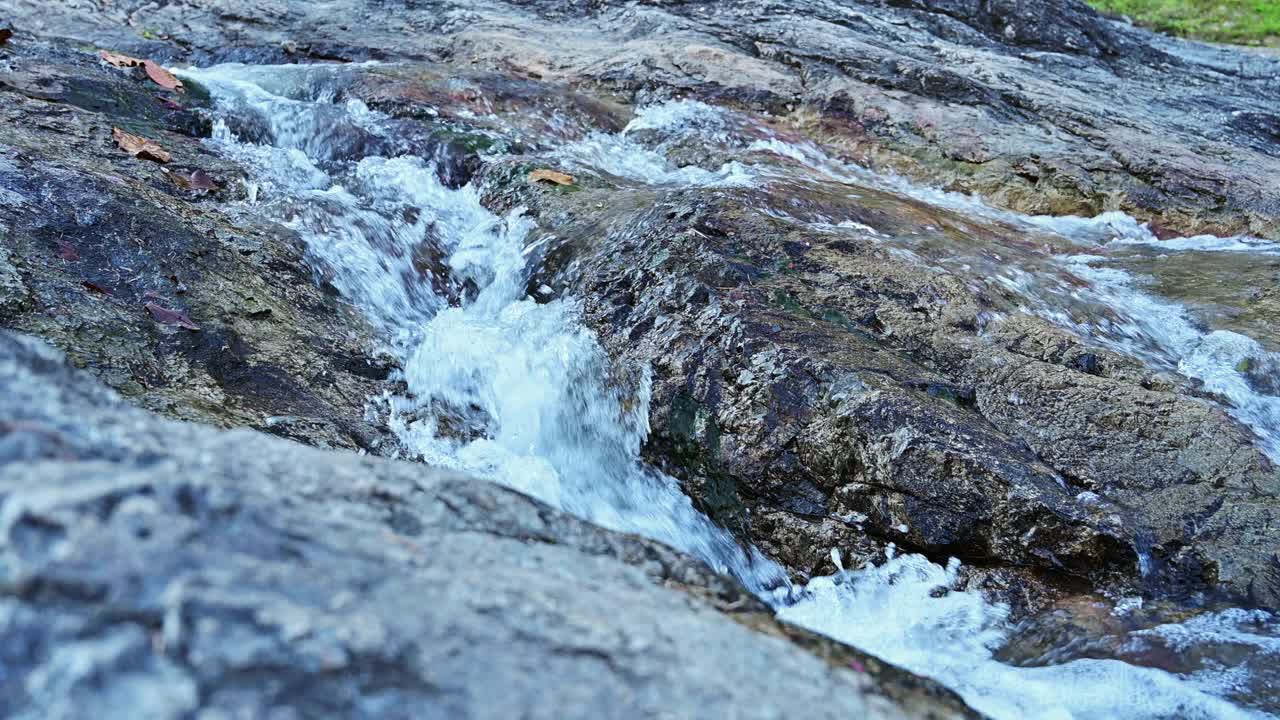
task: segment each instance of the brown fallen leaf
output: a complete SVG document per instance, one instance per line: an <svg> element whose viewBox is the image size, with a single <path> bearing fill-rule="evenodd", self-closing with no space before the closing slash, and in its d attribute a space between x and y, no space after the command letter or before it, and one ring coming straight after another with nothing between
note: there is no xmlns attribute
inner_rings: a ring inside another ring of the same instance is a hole
<svg viewBox="0 0 1280 720"><path fill-rule="evenodd" d="M102 59L113 66L119 68L142 66L146 61L126 55L114 53L105 50L101 50L99 54Z"/></svg>
<svg viewBox="0 0 1280 720"><path fill-rule="evenodd" d="M169 90L174 90L180 92L184 91L184 85L177 77L158 64L150 60L143 61L144 70L150 79L157 84Z"/></svg>
<svg viewBox="0 0 1280 720"><path fill-rule="evenodd" d="M141 66L152 81L165 89L183 92L184 84L175 76L159 64L149 59L141 59L126 55L103 50L99 54L104 61L118 68L129 68Z"/></svg>
<svg viewBox="0 0 1280 720"><path fill-rule="evenodd" d="M112 291L108 288L96 282L86 280L82 281L82 285L87 289L100 294L109 296L112 295Z"/></svg>
<svg viewBox="0 0 1280 720"><path fill-rule="evenodd" d="M572 175L549 169L536 169L529 173L528 179L532 182L548 182L563 186L572 185L576 181Z"/></svg>
<svg viewBox="0 0 1280 720"><path fill-rule="evenodd" d="M74 246L62 239L58 239L56 243L59 249L59 257L68 261L74 261L79 259L79 255L78 252Z"/></svg>
<svg viewBox="0 0 1280 720"><path fill-rule="evenodd" d="M13 35L13 30L10 28L0 28L0 46L6 45L9 40Z"/></svg>
<svg viewBox="0 0 1280 720"><path fill-rule="evenodd" d="M175 326L194 331L199 331L200 327L197 325L184 313L163 307L157 304L148 302L144 306L155 320L163 324Z"/></svg>
<svg viewBox="0 0 1280 720"><path fill-rule="evenodd" d="M219 184L209 175L201 170L195 169L189 177L190 186L194 189L209 191L213 191L219 189Z"/></svg>
<svg viewBox="0 0 1280 720"><path fill-rule="evenodd" d="M201 170L197 169L189 174L174 172L169 175L170 179L179 187L188 190L193 190L202 192L211 192L220 188L220 184L208 174Z"/></svg>
<svg viewBox="0 0 1280 720"><path fill-rule="evenodd" d="M132 156L161 163L168 163L172 158L171 154L163 149L160 145L148 139L128 133L118 128L113 128L112 135L119 147Z"/></svg>

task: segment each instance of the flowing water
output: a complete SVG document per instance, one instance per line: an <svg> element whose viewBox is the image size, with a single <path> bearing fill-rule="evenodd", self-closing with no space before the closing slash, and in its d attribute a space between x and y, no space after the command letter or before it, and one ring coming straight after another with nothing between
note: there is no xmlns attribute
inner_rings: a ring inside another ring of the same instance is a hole
<svg viewBox="0 0 1280 720"><path fill-rule="evenodd" d="M753 549L746 550L694 508L673 479L642 463L639 450L649 431L646 370L612 367L571 298L537 303L524 292L538 249L520 212L498 217L483 206L475 187L451 185L433 145L416 143L394 121L341 94L341 75L360 68L222 66L180 73L211 91L219 118L211 145L251 169L250 198L230 211L274 219L298 231L319 274L368 316L403 363L404 393L375 400L407 446L425 461L496 480L598 524L659 539L735 576L790 621L835 637L951 686L978 710L1003 718L1224 718L1257 716L1258 699L1279 683L1280 625L1267 613L1228 610L1124 634L1122 659L1067 658L1036 667L1017 667L995 659L1012 632L1005 609L972 592L934 592L955 584L958 563L943 567L914 554L891 557L885 564L791 585L783 568ZM1112 347L1199 379L1229 400L1231 411L1257 431L1260 445L1277 454L1277 405L1238 358L1274 363L1272 352L1239 332L1208 329L1184 308L1148 292L1119 259L1140 257L1154 239L1132 219L1114 214L1091 220L1023 217L835 162L809 144L782 141L761 125L742 127L740 118L694 103L669 103L643 111L624 132L556 140L555 154L563 163L626 182L655 186L739 187L832 182L1007 228L1033 229L1059 252L1011 241L1006 258L954 246L954 238L936 227L905 235L846 218L787 216L821 231L870 234L930 263L965 265L968 276L1001 285L1018 298L1009 311L1038 313ZM713 147L738 144L739 158L715 167L673 166L665 151L687 140ZM1247 238L1188 238L1159 250L1222 254L1274 254L1275 247ZM1064 273L1086 282L1063 284Z"/></svg>

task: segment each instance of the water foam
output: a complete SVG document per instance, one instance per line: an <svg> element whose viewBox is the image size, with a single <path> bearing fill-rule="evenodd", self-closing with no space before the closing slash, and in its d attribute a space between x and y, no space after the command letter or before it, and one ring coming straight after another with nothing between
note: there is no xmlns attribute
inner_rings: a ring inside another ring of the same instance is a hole
<svg viewBox="0 0 1280 720"><path fill-rule="evenodd" d="M779 610L779 617L848 643L916 673L934 678L959 693L971 707L994 718L1051 718L1055 720L1121 718L1229 720L1266 717L1262 713L1240 708L1217 696L1239 690L1240 680L1227 669L1183 676L1109 659L1082 659L1040 667L1017 667L998 662L993 656L1009 634L1006 608L988 603L976 592L940 591L955 586L959 563L954 560L945 568L915 554L891 557L884 565L811 580L802 601ZM1240 618L1227 617L1217 621L1165 625L1152 632L1188 638L1188 644L1217 642L1239 631ZM1280 659L1275 647L1265 646L1268 656Z"/></svg>
<svg viewBox="0 0 1280 720"><path fill-rule="evenodd" d="M581 140L565 144L556 150L555 156L569 167L589 170L645 184L691 187L744 187L754 184L754 171L737 161L728 161L712 171L693 164L677 167L668 159L668 152L673 146L695 134L700 144L717 137L724 142L729 135L724 115L707 105L693 101L681 100L652 105L641 109L620 133L593 132ZM660 139L653 145L635 139L646 131L656 134Z"/></svg>
<svg viewBox="0 0 1280 720"><path fill-rule="evenodd" d="M332 137L343 122L376 133L379 116L357 102L346 102L334 116L329 94L302 100L287 94L315 92L313 85L280 86L288 70L224 66L181 73L206 85L228 111L255 118L271 129L257 145L236 137L223 125L213 140L224 154L240 159L259 172L267 192L253 210L275 212L302 237L313 260L331 271L335 286L390 335L403 360L408 396L389 398L392 425L420 458L506 484L611 529L643 534L694 555L765 595L788 586L785 571L754 549L742 549L731 536L695 509L674 479L644 465L638 457L647 432L647 380L641 372L628 393L610 381L607 359L594 336L581 325L572 299L539 304L525 295L527 222L517 212L500 219L482 206L475 187L446 188L429 163L415 156L361 158L351 167L322 168L330 154L306 136L310 132ZM430 237L445 251L452 281L477 289L470 298L451 306L413 263L415 247ZM462 423L461 432L441 432L442 420ZM268 92L256 81L270 73L277 92ZM315 117L303 117L310 106Z"/></svg>

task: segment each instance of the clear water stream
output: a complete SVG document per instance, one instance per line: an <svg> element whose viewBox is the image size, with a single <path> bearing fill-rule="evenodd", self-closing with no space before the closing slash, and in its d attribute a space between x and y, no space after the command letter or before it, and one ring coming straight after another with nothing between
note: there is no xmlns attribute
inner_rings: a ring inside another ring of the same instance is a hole
<svg viewBox="0 0 1280 720"><path fill-rule="evenodd" d="M1144 667L1114 659L1080 659L1039 667L1016 667L996 661L995 653L1011 633L1006 610L969 591L934 597L934 588L953 584L957 566L942 567L916 555L899 555L882 565L792 585L781 567L755 550L747 550L695 509L675 481L641 462L640 447L649 433L645 371L620 384L594 335L582 325L572 298L539 303L526 296L531 223L518 213L497 217L482 205L476 188L446 186L432 157L404 145L389 119L336 91L333 75L353 68L220 66L181 72L210 90L220 118L210 145L244 164L254 176L249 200L229 211L273 218L298 232L319 272L374 323L403 363L407 394L381 399L401 437L423 460L498 481L600 525L659 539L731 574L776 608L782 618L835 637L953 687L975 708L998 718L1227 718L1260 716L1262 712L1226 700L1262 682L1275 683L1265 669L1280 663L1280 626L1268 614L1229 610L1146 631L1127 640L1135 649L1194 650L1203 660L1170 670ZM1078 247L1130 246L1140 251L1151 241L1139 225L1119 216L1089 220L1022 217L834 162L811 146L783 141L758 128L742 134L722 112L690 103L671 103L643 111L624 133L599 133L564 144L557 152L564 163L643 184L710 187L797 180L774 161L753 163L749 157L788 158L809 177L854 184L990 222L1036 228L1070 251L1039 256L1010 281L1026 310L1069 324L1094 340L1197 377L1232 400L1232 412L1253 427L1270 453L1279 453L1280 405L1246 376L1238 357L1274 358L1260 344L1236 332L1208 330L1194 322L1183 308L1146 292L1111 256L1085 254ZM749 138L745 157L716 168L674 167L653 143L636 139L645 134L717 144ZM1178 240L1198 252L1273 253L1274 247L1248 238ZM1054 296L1055 265L1089 281ZM840 231L880 232L835 218L796 218ZM1079 321L1079 305L1110 307L1109 323ZM931 263L956 253L930 252L928 237L903 245ZM1247 659L1224 662L1224 648Z"/></svg>

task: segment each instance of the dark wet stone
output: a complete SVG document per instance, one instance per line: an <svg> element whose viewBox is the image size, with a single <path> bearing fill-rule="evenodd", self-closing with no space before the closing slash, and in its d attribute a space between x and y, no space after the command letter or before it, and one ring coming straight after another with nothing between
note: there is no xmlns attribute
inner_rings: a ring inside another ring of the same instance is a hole
<svg viewBox="0 0 1280 720"><path fill-rule="evenodd" d="M1073 365L1083 372L1093 375L1102 375L1102 364L1100 358L1095 353L1083 353L1075 358Z"/></svg>
<svg viewBox="0 0 1280 720"><path fill-rule="evenodd" d="M15 201L0 204L0 220L6 232L0 267L0 325L37 333L53 341L110 385L144 405L176 416L228 426L252 426L330 447L374 447L388 440L387 430L355 429L350 420L364 417L364 401L386 381L389 369L367 362L372 336L352 311L317 287L295 236L281 228L235 220L207 201L241 198L244 170L211 154L194 136L207 131L208 119L191 109L194 92L170 97L184 104L183 110L168 110L156 97L159 87L137 74L108 66L92 54L48 42L17 43L11 61L51 81L38 89L10 77L0 137L0 190ZM126 156L111 141L112 127L124 127L155 140L174 155L166 166ZM148 303L182 313L201 329L192 332L155 322L145 308ZM173 178L199 172L215 181L215 191L191 192ZM276 416L307 418L289 428L268 420Z"/></svg>

